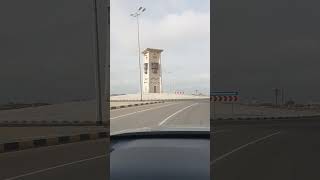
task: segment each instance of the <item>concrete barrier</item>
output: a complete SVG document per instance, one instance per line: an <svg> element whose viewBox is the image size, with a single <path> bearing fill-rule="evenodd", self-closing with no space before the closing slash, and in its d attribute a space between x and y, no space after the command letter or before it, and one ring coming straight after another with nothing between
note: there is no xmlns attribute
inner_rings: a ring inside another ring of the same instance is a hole
<svg viewBox="0 0 320 180"><path fill-rule="evenodd" d="M85 133L80 134L76 134L60 136L48 137L43 137L39 138L39 137L24 139L22 138L18 140L14 140L11 142L0 143L0 153L23 150L28 149L40 147L51 146L61 144L71 143L83 141L101 139L105 139L109 137L107 132L103 131L99 131L95 132Z"/></svg>
<svg viewBox="0 0 320 180"><path fill-rule="evenodd" d="M34 141L32 140L27 141L19 142L19 149L24 150L22 149L27 149L35 147L34 146Z"/></svg>
<svg viewBox="0 0 320 180"><path fill-rule="evenodd" d="M55 145L59 144L58 139L57 137L49 137L51 138L47 138L46 141L46 145L51 146L51 145Z"/></svg>
<svg viewBox="0 0 320 180"><path fill-rule="evenodd" d="M131 107L135 106L139 106L153 104L160 103L164 103L164 101L157 101L153 102L147 102L137 103L124 105L114 106L110 106L110 110L118 109L123 108ZM114 101L117 102L122 102L120 101ZM130 102L129 100L128 102Z"/></svg>

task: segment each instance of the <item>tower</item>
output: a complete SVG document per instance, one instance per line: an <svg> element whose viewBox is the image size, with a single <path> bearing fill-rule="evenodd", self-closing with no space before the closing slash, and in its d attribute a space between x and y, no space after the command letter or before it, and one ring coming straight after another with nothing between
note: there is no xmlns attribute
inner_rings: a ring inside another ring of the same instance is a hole
<svg viewBox="0 0 320 180"><path fill-rule="evenodd" d="M164 50L158 49L147 48L142 52L144 56L144 62L143 81L143 92L146 93L161 93L162 91L162 82L161 63L161 52Z"/></svg>

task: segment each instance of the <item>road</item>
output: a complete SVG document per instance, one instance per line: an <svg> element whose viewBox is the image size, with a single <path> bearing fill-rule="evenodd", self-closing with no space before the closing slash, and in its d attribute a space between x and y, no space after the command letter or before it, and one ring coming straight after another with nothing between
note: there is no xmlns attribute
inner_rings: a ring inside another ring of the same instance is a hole
<svg viewBox="0 0 320 180"><path fill-rule="evenodd" d="M107 145L105 140L99 140L95 141L91 141L53 146L19 151L0 154L0 179L11 180L21 179L26 180L47 180L68 179L87 180L92 179L103 180L107 179L108 161L106 154L107 150Z"/></svg>
<svg viewBox="0 0 320 180"><path fill-rule="evenodd" d="M107 149L107 144L105 140L98 140L96 141L91 141L39 148L0 154L0 179L9 180L44 180L68 179L87 180L92 179L99 180L103 180L107 179L108 162ZM111 110L111 133L118 132L124 132L131 129L147 128L186 127L208 127L210 123L209 118L209 113L210 109L208 101L199 100L197 101L191 101L169 102L165 103Z"/></svg>
<svg viewBox="0 0 320 180"><path fill-rule="evenodd" d="M233 103L229 102L225 103L219 102L214 102L216 103L211 103L211 110L212 114L214 111L215 118L233 118L244 117L242 118L251 117L279 117L284 116L282 117L289 116L302 116L319 115L320 113L319 109L314 109L310 108L310 109L287 108L281 107L283 108L274 108L265 106L249 105L242 104L238 103Z"/></svg>
<svg viewBox="0 0 320 180"><path fill-rule="evenodd" d="M211 127L213 138L211 142L211 166L213 174L212 178L215 180L271 180L283 180L306 179L310 180L315 179L320 179L319 165L320 163L320 122L315 122L289 123L276 123L260 125L228 125Z"/></svg>
<svg viewBox="0 0 320 180"><path fill-rule="evenodd" d="M210 111L210 105L208 100L195 100L193 101L176 101L144 106L125 108L123 109L111 110L110 118L111 116L110 127L111 133L116 133L129 131L133 129L139 129L175 127L209 127L210 123L209 119Z"/></svg>

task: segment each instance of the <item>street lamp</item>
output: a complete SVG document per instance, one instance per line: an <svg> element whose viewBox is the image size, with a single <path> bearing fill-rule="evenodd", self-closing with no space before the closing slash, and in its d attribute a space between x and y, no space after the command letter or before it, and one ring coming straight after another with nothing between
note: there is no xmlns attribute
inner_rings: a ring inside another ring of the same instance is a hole
<svg viewBox="0 0 320 180"><path fill-rule="evenodd" d="M140 101L142 101L142 79L141 74L142 76L141 68L140 51L140 39L139 24L139 17L141 14L142 13L147 9L143 7L139 7L137 11L134 13L130 14L130 16L135 17L137 21L137 25L138 31L137 30L138 40L138 49L139 53L138 54L139 62L139 66L140 82Z"/></svg>
<svg viewBox="0 0 320 180"><path fill-rule="evenodd" d="M173 88L172 90L173 82L172 80L169 84L168 82L170 91L168 92L172 92ZM167 75L174 73L170 71L165 71L167 70L163 69L163 73L167 74L166 75L167 78Z"/></svg>

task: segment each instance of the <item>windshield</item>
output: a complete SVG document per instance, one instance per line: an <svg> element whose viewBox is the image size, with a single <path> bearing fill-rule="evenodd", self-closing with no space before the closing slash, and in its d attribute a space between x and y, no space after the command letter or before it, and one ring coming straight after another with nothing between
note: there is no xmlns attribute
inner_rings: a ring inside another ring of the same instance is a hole
<svg viewBox="0 0 320 180"><path fill-rule="evenodd" d="M158 0L154 1L145 1L141 7L130 0L111 0L111 17L112 24L111 28L110 91L110 128L111 134L118 134L129 132L175 130L173 131L197 130L201 129L209 132L210 120L210 54L209 50L210 36L210 15L209 0L202 1L195 6L187 1L175 2Z"/></svg>

